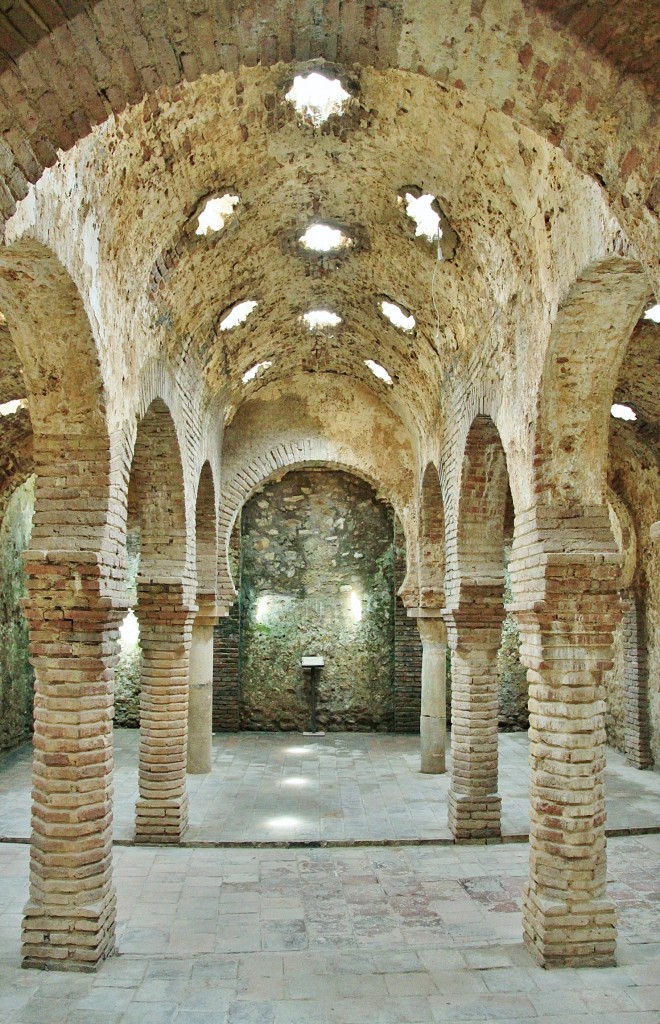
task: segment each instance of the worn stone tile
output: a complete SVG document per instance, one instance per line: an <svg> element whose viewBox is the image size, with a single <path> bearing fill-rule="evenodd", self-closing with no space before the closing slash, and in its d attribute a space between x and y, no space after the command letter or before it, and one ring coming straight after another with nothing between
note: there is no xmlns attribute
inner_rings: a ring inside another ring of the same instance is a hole
<svg viewBox="0 0 660 1024"><path fill-rule="evenodd" d="M273 1004L269 1002L259 1001L247 1001L245 1002L235 1002L230 1005L227 1016L227 1024L273 1024L274 1020L274 1011Z"/></svg>

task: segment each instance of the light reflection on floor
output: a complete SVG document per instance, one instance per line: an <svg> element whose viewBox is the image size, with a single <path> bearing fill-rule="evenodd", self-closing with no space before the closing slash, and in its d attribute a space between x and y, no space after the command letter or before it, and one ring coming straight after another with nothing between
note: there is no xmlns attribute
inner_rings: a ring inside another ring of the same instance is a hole
<svg viewBox="0 0 660 1024"><path fill-rule="evenodd" d="M447 797L450 775L422 775L419 770L419 737L407 735L335 733L303 742L300 733L243 733L214 735L212 774L187 776L191 822L185 839L190 842L317 842L451 840L447 825ZM608 827L619 829L660 824L660 774L630 768L619 753L609 750L606 777ZM501 734L499 743L503 833L508 836L528 833L528 747L526 734ZM30 831L30 746L26 745L0 761L0 836L28 839ZM134 832L134 809L137 792L138 730L118 729L115 733L115 837L130 842Z"/></svg>

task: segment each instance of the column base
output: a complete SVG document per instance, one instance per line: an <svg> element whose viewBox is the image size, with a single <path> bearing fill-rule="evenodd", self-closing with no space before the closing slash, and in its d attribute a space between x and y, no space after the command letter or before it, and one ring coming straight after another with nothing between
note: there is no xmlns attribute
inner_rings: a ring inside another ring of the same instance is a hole
<svg viewBox="0 0 660 1024"><path fill-rule="evenodd" d="M22 940L22 967L46 970L93 972L114 950L115 938L116 897L113 890L102 903L85 906L41 904L29 900L24 909Z"/></svg>
<svg viewBox="0 0 660 1024"><path fill-rule="evenodd" d="M497 794L490 794L482 796L474 796L457 794L450 790L448 797L448 821L450 829L456 840L470 840L497 837L501 836L501 797Z"/></svg>
<svg viewBox="0 0 660 1024"><path fill-rule="evenodd" d="M570 902L539 897L527 883L523 895L523 923L525 944L540 965L547 968L558 967L603 967L616 965L616 912L613 902L607 899Z"/></svg>
<svg viewBox="0 0 660 1024"><path fill-rule="evenodd" d="M434 717L422 715L420 719L421 763L420 772L430 774L441 774L446 771L445 754L445 742L446 726L444 722Z"/></svg>
<svg viewBox="0 0 660 1024"><path fill-rule="evenodd" d="M136 804L136 826L135 839L137 843L176 844L180 842L187 827L188 821L188 799L186 793L179 797L166 800L139 798Z"/></svg>

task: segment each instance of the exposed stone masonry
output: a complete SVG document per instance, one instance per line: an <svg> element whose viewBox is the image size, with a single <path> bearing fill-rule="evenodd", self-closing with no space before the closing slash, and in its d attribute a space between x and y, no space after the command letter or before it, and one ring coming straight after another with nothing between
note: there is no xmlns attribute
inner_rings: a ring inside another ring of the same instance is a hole
<svg viewBox="0 0 660 1024"><path fill-rule="evenodd" d="M243 728L278 728L303 730L310 727L309 681L299 664L302 654L319 654L325 658L317 693L317 720L320 728L344 731L354 729L387 729L393 726L394 602L393 522L391 509L376 500L370 487L344 474L315 471L287 473L280 483L270 484L247 504L243 512L241 531L241 724Z"/></svg>
<svg viewBox="0 0 660 1024"><path fill-rule="evenodd" d="M404 733L419 732L421 689L422 651L418 630L414 620L409 617L401 598L397 596L394 615L394 673L392 703L393 710L392 731ZM240 628L239 600L232 604L227 616L220 620L214 631L214 665L213 728L219 730L234 731L240 728L241 683ZM406 569L405 541L399 524L395 520L394 577L396 590L403 582ZM241 590L240 559L240 529L234 528L231 539L232 576Z"/></svg>

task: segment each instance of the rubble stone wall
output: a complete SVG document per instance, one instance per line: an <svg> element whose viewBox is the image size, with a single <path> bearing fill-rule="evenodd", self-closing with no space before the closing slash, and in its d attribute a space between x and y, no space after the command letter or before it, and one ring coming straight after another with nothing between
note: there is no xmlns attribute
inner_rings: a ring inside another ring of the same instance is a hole
<svg viewBox="0 0 660 1024"><path fill-rule="evenodd" d="M346 474L322 471L289 472L281 482L269 485L245 506L242 523L241 610L242 626L242 728L300 730L310 727L310 678L300 665L302 655L322 655L326 662L320 672L317 700L317 724L325 730L391 729L393 722L394 646L394 565L392 512L365 483Z"/></svg>
<svg viewBox="0 0 660 1024"><path fill-rule="evenodd" d="M0 752L12 748L30 735L32 727L32 717L34 673L28 657L28 628L20 603L26 595L26 583L22 555L29 541L34 507L34 477L17 489L9 500L0 529Z"/></svg>

